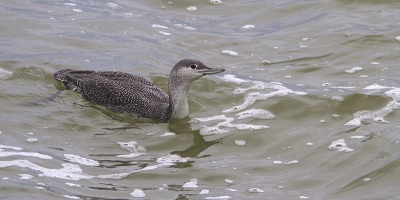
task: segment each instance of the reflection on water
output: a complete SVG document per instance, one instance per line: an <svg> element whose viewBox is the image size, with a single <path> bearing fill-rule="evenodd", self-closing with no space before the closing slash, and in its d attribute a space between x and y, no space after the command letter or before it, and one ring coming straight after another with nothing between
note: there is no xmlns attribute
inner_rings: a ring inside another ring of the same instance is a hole
<svg viewBox="0 0 400 200"><path fill-rule="evenodd" d="M166 199L386 199L398 197L399 153L399 130L398 110L400 106L398 72L399 54L398 12L400 5L394 2L356 1L213 1L189 1L104 2L98 1L29 2L9 1L1 3L0 41L3 46L0 59L0 158L1 198L80 199L129 199L133 198ZM51 77L54 71L63 68L122 71L148 77L166 91L167 76L173 63L184 58L193 58L204 61L208 66L227 68L227 73L220 77L207 77L193 83L189 94L190 116L184 119L161 123L111 112L103 107L90 103L73 91L64 91L52 102L45 99L63 87ZM30 107L24 103L44 99Z"/></svg>

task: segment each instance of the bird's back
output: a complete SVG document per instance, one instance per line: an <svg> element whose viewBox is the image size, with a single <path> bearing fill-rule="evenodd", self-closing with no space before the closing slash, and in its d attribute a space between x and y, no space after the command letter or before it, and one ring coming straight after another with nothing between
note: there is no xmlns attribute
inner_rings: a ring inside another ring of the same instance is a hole
<svg viewBox="0 0 400 200"><path fill-rule="evenodd" d="M54 78L64 83L67 89L71 89L81 93L83 97L93 102L101 104L105 106L109 109L117 112L131 114L163 121L167 121L171 116L169 108L169 98L167 94L159 88L152 84L152 82L144 78L126 73L122 72L106 71L77 71L69 69L63 69L54 73Z"/></svg>

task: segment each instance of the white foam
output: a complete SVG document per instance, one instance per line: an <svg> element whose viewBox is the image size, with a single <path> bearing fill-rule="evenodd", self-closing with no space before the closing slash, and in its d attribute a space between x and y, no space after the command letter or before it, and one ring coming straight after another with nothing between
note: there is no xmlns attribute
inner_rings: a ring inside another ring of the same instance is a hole
<svg viewBox="0 0 400 200"><path fill-rule="evenodd" d="M64 5L73 6L77 6L77 4L71 3L64 3Z"/></svg>
<svg viewBox="0 0 400 200"><path fill-rule="evenodd" d="M207 197L204 199L213 200L225 199L229 199L232 197L230 196L219 196L215 197Z"/></svg>
<svg viewBox="0 0 400 200"><path fill-rule="evenodd" d="M309 199L309 197L305 196L299 196L300 199Z"/></svg>
<svg viewBox="0 0 400 200"><path fill-rule="evenodd" d="M42 159L52 159L52 157L47 155L34 152L8 152L1 149L0 153L0 157L15 156L21 156L30 157L34 157Z"/></svg>
<svg viewBox="0 0 400 200"><path fill-rule="evenodd" d="M298 160L294 160L284 163L287 165L294 164L298 164Z"/></svg>
<svg viewBox="0 0 400 200"><path fill-rule="evenodd" d="M62 195L65 197L69 199L79 199L81 198L77 196L67 195Z"/></svg>
<svg viewBox="0 0 400 200"><path fill-rule="evenodd" d="M168 29L168 27L167 26L163 26L158 24L152 24L151 26L155 28L159 28Z"/></svg>
<svg viewBox="0 0 400 200"><path fill-rule="evenodd" d="M199 193L199 195L204 195L209 194L210 191L207 189L202 189Z"/></svg>
<svg viewBox="0 0 400 200"><path fill-rule="evenodd" d="M40 166L33 163L27 160L13 160L11 161L0 161L0 168L10 167L11 166L15 166L24 168L28 168L34 170L42 172L43 173L38 175L43 176L68 180L72 180L89 179L93 178L93 176L83 173L79 166L74 164L66 163L62 163L62 168L60 169L51 169Z"/></svg>
<svg viewBox="0 0 400 200"><path fill-rule="evenodd" d="M18 151L24 149L20 147L8 146L4 145L0 145L0 149L10 149L17 150Z"/></svg>
<svg viewBox="0 0 400 200"><path fill-rule="evenodd" d="M224 50L223 49L222 54L233 56L235 57L239 55L238 53L231 50Z"/></svg>
<svg viewBox="0 0 400 200"><path fill-rule="evenodd" d="M5 79L3 80L8 79L13 75L13 72L8 71L4 69L0 68L0 79Z"/></svg>
<svg viewBox="0 0 400 200"><path fill-rule="evenodd" d="M340 139L335 141L334 140L328 148L330 150L335 150L340 151L351 152L355 150L353 149L348 148L346 144L344 139Z"/></svg>
<svg viewBox="0 0 400 200"><path fill-rule="evenodd" d="M146 196L146 195L143 190L139 189L134 189L133 192L130 193L131 196L137 198L142 198Z"/></svg>
<svg viewBox="0 0 400 200"><path fill-rule="evenodd" d="M71 162L72 162L88 166L98 166L100 165L99 162L91 159L80 157L82 156L71 154L64 154L64 158L65 157Z"/></svg>
<svg viewBox="0 0 400 200"><path fill-rule="evenodd" d="M108 2L107 1L107 5L112 8L116 8L120 6L119 5L114 3Z"/></svg>
<svg viewBox="0 0 400 200"><path fill-rule="evenodd" d="M81 185L73 183L67 183L69 182L65 183L67 185L71 187L75 187L78 188L79 187L83 187Z"/></svg>
<svg viewBox="0 0 400 200"><path fill-rule="evenodd" d="M253 193L264 193L264 190L257 188L252 188L248 190L248 192Z"/></svg>
<svg viewBox="0 0 400 200"><path fill-rule="evenodd" d="M170 36L171 34L167 32L161 31L159 31L159 34L167 36Z"/></svg>
<svg viewBox="0 0 400 200"><path fill-rule="evenodd" d="M336 96L332 97L332 100L339 102L345 101L344 100L344 98L339 96Z"/></svg>
<svg viewBox="0 0 400 200"><path fill-rule="evenodd" d="M397 36L395 39L399 41L400 41L400 36Z"/></svg>
<svg viewBox="0 0 400 200"><path fill-rule="evenodd" d="M368 182L372 179L370 178L366 177L368 178L364 178L363 181L364 182Z"/></svg>
<svg viewBox="0 0 400 200"><path fill-rule="evenodd" d="M210 4L211 3L215 5L221 4L224 3L220 0L210 0Z"/></svg>
<svg viewBox="0 0 400 200"><path fill-rule="evenodd" d="M274 119L275 117L275 115L274 115L269 111L261 109L249 109L251 110L247 110L239 113L235 116L238 116L238 119L252 118L263 119Z"/></svg>
<svg viewBox="0 0 400 200"><path fill-rule="evenodd" d="M366 136L351 136L348 138L353 139L361 139L365 137Z"/></svg>
<svg viewBox="0 0 400 200"><path fill-rule="evenodd" d="M162 137L172 136L176 135L176 133L170 132L166 132L163 134L159 136Z"/></svg>
<svg viewBox="0 0 400 200"><path fill-rule="evenodd" d="M306 41L310 39L306 37L307 38L303 38L302 41Z"/></svg>
<svg viewBox="0 0 400 200"><path fill-rule="evenodd" d="M189 6L187 9L187 11L196 11L197 9L197 7L195 6Z"/></svg>
<svg viewBox="0 0 400 200"><path fill-rule="evenodd" d="M396 88L394 87L382 86L378 84L374 83L374 84L367 86L362 89L367 90L378 90L389 89Z"/></svg>
<svg viewBox="0 0 400 200"><path fill-rule="evenodd" d="M189 181L184 183L182 187L185 188L197 188L198 186L197 184L198 180L194 178Z"/></svg>
<svg viewBox="0 0 400 200"><path fill-rule="evenodd" d="M161 164L164 165L173 165L177 163L185 163L187 162L189 158L187 157L184 158L176 154L167 154L169 155L157 158L156 162Z"/></svg>
<svg viewBox="0 0 400 200"><path fill-rule="evenodd" d="M25 180L33 178L35 176L33 176L29 174L17 174L22 177L18 178L21 179Z"/></svg>
<svg viewBox="0 0 400 200"><path fill-rule="evenodd" d="M230 191L236 192L238 190L230 188L225 188L225 190Z"/></svg>
<svg viewBox="0 0 400 200"><path fill-rule="evenodd" d="M273 164L279 165L282 164L282 161L273 161Z"/></svg>
<svg viewBox="0 0 400 200"><path fill-rule="evenodd" d="M146 149L143 147L138 145L137 142L133 141L131 141L126 143L124 142L118 142L118 143L122 149L124 149L132 153L128 154L122 155L117 155L117 157L124 158L133 158L138 156L145 155L146 153Z"/></svg>
<svg viewBox="0 0 400 200"><path fill-rule="evenodd" d="M233 182L233 181L229 179L225 179L224 181L229 184L232 184Z"/></svg>
<svg viewBox="0 0 400 200"><path fill-rule="evenodd" d="M227 75L222 76L224 77L219 77L223 80L227 82L232 82L238 84L244 83L246 82L250 82L247 80L245 80L238 78L237 79L235 75L231 75L229 74Z"/></svg>
<svg viewBox="0 0 400 200"><path fill-rule="evenodd" d="M247 29L254 28L256 26L252 25L246 25L241 28L243 29Z"/></svg>
<svg viewBox="0 0 400 200"><path fill-rule="evenodd" d="M349 74L355 73L364 69L361 67L354 67L349 70L345 70L346 73L351 73Z"/></svg>
<svg viewBox="0 0 400 200"><path fill-rule="evenodd" d="M372 65L378 65L380 63L376 62L371 62Z"/></svg>
<svg viewBox="0 0 400 200"><path fill-rule="evenodd" d="M307 142L306 145L309 146L313 146L315 144L311 142Z"/></svg>
<svg viewBox="0 0 400 200"><path fill-rule="evenodd" d="M246 141L242 140L235 140L234 143L239 146L245 146L246 145Z"/></svg>
<svg viewBox="0 0 400 200"><path fill-rule="evenodd" d="M36 138L27 138L26 141L30 143L33 143L38 141L38 139Z"/></svg>

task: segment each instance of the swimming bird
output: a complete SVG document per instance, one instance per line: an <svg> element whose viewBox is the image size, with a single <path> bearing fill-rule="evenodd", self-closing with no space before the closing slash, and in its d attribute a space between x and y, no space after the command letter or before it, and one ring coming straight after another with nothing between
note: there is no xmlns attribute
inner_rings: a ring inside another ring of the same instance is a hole
<svg viewBox="0 0 400 200"><path fill-rule="evenodd" d="M149 118L163 122L167 122L172 118L185 118L189 113L187 94L192 82L204 76L224 72L226 69L216 68L210 68L198 60L188 59L183 59L176 64L171 71L168 81L168 95L161 89L156 86L150 81L142 77L122 72L114 71L101 71L62 69L55 72L53 76L56 80L60 81L65 85L66 89L70 89L78 92L86 99L95 103L100 104L113 111L142 117Z"/></svg>

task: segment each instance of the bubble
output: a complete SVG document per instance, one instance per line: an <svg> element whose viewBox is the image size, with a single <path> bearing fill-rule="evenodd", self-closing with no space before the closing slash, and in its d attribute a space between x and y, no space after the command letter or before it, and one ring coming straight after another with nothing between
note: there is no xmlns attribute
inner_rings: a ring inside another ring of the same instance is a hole
<svg viewBox="0 0 400 200"><path fill-rule="evenodd" d="M236 116L238 116L238 119L252 118L263 119L273 119L276 117L272 113L266 110L260 109L249 109L251 110L244 111L237 114Z"/></svg>
<svg viewBox="0 0 400 200"><path fill-rule="evenodd" d="M13 74L13 72L8 71L4 69L0 68L0 79L1 79L5 80L10 78Z"/></svg>
<svg viewBox="0 0 400 200"><path fill-rule="evenodd" d="M349 70L345 70L346 73L351 73L349 74L355 73L364 69L361 67L354 67Z"/></svg>
<svg viewBox="0 0 400 200"><path fill-rule="evenodd" d="M223 49L222 54L233 56L235 57L239 55L238 53L230 50L224 50Z"/></svg>
<svg viewBox="0 0 400 200"><path fill-rule="evenodd" d="M201 195L209 194L209 190L207 189L203 189L198 193Z"/></svg>
<svg viewBox="0 0 400 200"><path fill-rule="evenodd" d="M88 166L98 166L100 165L99 162L91 159L80 157L82 156L71 154L64 154L64 158L65 157L71 162L72 162Z"/></svg>
<svg viewBox="0 0 400 200"><path fill-rule="evenodd" d="M252 188L248 190L248 192L253 193L261 193L265 192L261 189L257 188Z"/></svg>
<svg viewBox="0 0 400 200"><path fill-rule="evenodd" d="M27 135L31 135L32 137L33 133L34 132L30 132L28 133L27 134Z"/></svg>
<svg viewBox="0 0 400 200"><path fill-rule="evenodd" d="M146 196L146 195L143 190L139 189L134 189L133 192L130 193L131 196L137 198L142 198Z"/></svg>
<svg viewBox="0 0 400 200"><path fill-rule="evenodd" d="M189 6L187 9L187 11L196 11L197 9L197 7L195 6Z"/></svg>
<svg viewBox="0 0 400 200"><path fill-rule="evenodd" d="M196 188L198 187L197 182L198 182L197 179L194 178L189 181L184 183L182 187L185 188Z"/></svg>
<svg viewBox="0 0 400 200"><path fill-rule="evenodd" d="M235 142L234 143L239 146L245 146L246 145L246 141L242 140L235 140Z"/></svg>

